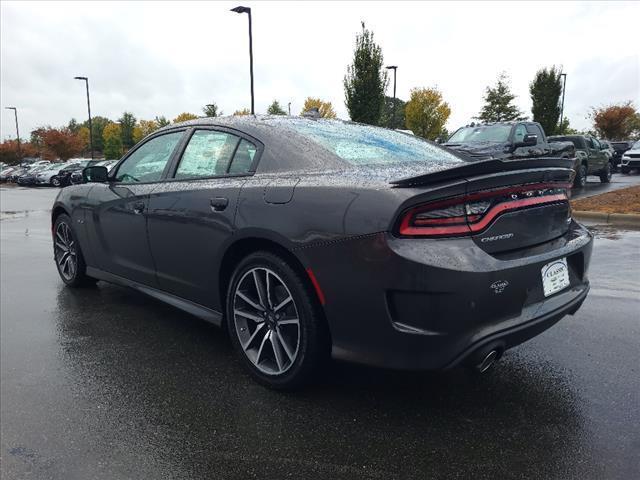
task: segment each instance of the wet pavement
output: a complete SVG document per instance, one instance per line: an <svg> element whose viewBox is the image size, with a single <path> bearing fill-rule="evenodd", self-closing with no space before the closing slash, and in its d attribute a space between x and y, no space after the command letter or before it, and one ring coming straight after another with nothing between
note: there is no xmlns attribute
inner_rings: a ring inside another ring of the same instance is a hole
<svg viewBox="0 0 640 480"><path fill-rule="evenodd" d="M640 232L595 228L597 237L590 274L593 290L580 311L533 340L508 352L490 374L478 377L461 370L440 374L391 372L335 363L312 387L297 393L277 393L259 386L245 374L221 330L136 292L100 282L97 287L75 290L63 287L52 260L48 208L57 191L1 188L0 192L1 282L0 339L0 472L3 479L188 479L221 478L229 479L484 478L630 479L640 477Z"/></svg>
<svg viewBox="0 0 640 480"><path fill-rule="evenodd" d="M610 183L603 183L595 176L589 176L586 186L581 189L572 189L572 199L589 197L591 196L632 186L640 185L640 171L634 169L630 174L614 173Z"/></svg>

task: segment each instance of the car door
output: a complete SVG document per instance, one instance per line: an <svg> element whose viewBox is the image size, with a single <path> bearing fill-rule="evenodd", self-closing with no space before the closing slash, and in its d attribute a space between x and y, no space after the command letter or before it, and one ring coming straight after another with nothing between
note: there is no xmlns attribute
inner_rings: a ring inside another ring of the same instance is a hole
<svg viewBox="0 0 640 480"><path fill-rule="evenodd" d="M599 142L594 137L589 137L587 143L589 154L589 174L597 172L601 170L605 167L607 160L606 154L601 150L601 146Z"/></svg>
<svg viewBox="0 0 640 480"><path fill-rule="evenodd" d="M90 243L98 268L110 273L150 286L156 286L155 266L150 251L147 232L147 213L149 195L167 174L174 154L178 151L185 129L154 136L139 146L118 164L108 183L104 184L96 183L90 194L90 203L91 213L87 228L90 233Z"/></svg>
<svg viewBox="0 0 640 480"><path fill-rule="evenodd" d="M219 263L221 259L223 246L233 234L236 208L242 186L254 170L262 147L255 139L250 139L235 131L221 129L199 128L193 131L180 158L176 159L171 180L165 182L154 191L149 199L148 224L149 238L160 288L180 297L219 311L221 310L217 283Z"/></svg>

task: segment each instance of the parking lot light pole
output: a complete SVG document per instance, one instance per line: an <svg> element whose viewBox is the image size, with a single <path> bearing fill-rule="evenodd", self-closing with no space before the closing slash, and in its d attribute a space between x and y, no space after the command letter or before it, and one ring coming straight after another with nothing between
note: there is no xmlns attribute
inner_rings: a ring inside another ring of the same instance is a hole
<svg viewBox="0 0 640 480"><path fill-rule="evenodd" d="M251 98L251 114L255 116L254 101L254 87L253 64L252 41L252 23L251 8L242 6L238 6L230 10L239 14L244 13L248 13L249 37L249 45L250 67Z"/></svg>
<svg viewBox="0 0 640 480"><path fill-rule="evenodd" d="M85 81L86 87L87 104L88 110L89 129L90 133L89 135L90 139L91 159L93 162L94 158L93 136L92 133L92 122L90 104L89 85L87 77L77 76L76 75L75 79Z"/></svg>
<svg viewBox="0 0 640 480"><path fill-rule="evenodd" d="M17 113L17 108L15 107L5 107L6 109L15 111L14 112L15 121L17 140L17 154L18 158L20 158L21 152L21 146L20 142L19 129Z"/></svg>
<svg viewBox="0 0 640 480"><path fill-rule="evenodd" d="M562 97L561 104L560 123L560 127L562 127L563 121L564 100L565 96L566 78L567 74L565 73L561 73L561 77L563 77Z"/></svg>
<svg viewBox="0 0 640 480"><path fill-rule="evenodd" d="M390 66L387 66L386 69L389 70L393 70L394 77L393 86L393 97L392 118L392 128L395 128L396 105L396 75L397 69L398 67L394 65Z"/></svg>

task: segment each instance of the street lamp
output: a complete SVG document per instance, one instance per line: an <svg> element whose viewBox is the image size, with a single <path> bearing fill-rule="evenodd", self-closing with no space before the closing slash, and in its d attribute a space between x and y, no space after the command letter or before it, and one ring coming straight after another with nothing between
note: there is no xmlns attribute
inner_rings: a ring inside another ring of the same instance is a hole
<svg viewBox="0 0 640 480"><path fill-rule="evenodd" d="M397 68L399 68L395 65L390 65L392 66L386 66L387 71L388 70L393 70L394 77L393 88L393 92L392 123L392 128L395 128L395 123L396 101L396 76Z"/></svg>
<svg viewBox="0 0 640 480"><path fill-rule="evenodd" d="M251 94L251 114L254 115L255 114L254 107L254 88L253 65L252 40L252 23L251 8L242 6L238 6L230 10L239 14L244 13L248 13L249 37L249 45L250 67Z"/></svg>
<svg viewBox="0 0 640 480"><path fill-rule="evenodd" d="M15 111L14 112L15 122L16 127L17 143L17 150L18 158L20 158L21 150L20 143L19 130L17 112L17 108L15 107L5 107L6 109Z"/></svg>
<svg viewBox="0 0 640 480"><path fill-rule="evenodd" d="M288 102L288 115L291 116L291 102Z"/></svg>
<svg viewBox="0 0 640 480"><path fill-rule="evenodd" d="M89 135L90 139L91 157L92 161L94 158L93 135L92 134L92 122L90 104L89 87L88 78L81 76L77 76L73 79L85 81L86 87L87 102L89 122L89 129L90 133Z"/></svg>
<svg viewBox="0 0 640 480"><path fill-rule="evenodd" d="M560 123L560 128L562 128L563 120L564 100L565 96L566 78L567 74L565 73L561 73L561 77L563 77L562 98L561 104Z"/></svg>

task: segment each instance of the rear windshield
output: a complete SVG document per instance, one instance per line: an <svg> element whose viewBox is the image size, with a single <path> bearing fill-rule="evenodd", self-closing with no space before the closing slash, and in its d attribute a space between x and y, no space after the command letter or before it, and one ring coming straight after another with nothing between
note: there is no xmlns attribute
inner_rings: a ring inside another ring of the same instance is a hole
<svg viewBox="0 0 640 480"><path fill-rule="evenodd" d="M402 164L414 162L426 162L443 165L465 163L462 159L434 144L415 136L387 129L365 125L335 121L296 119L282 119L281 122L301 135L320 145L350 164L358 166L373 165Z"/></svg>

